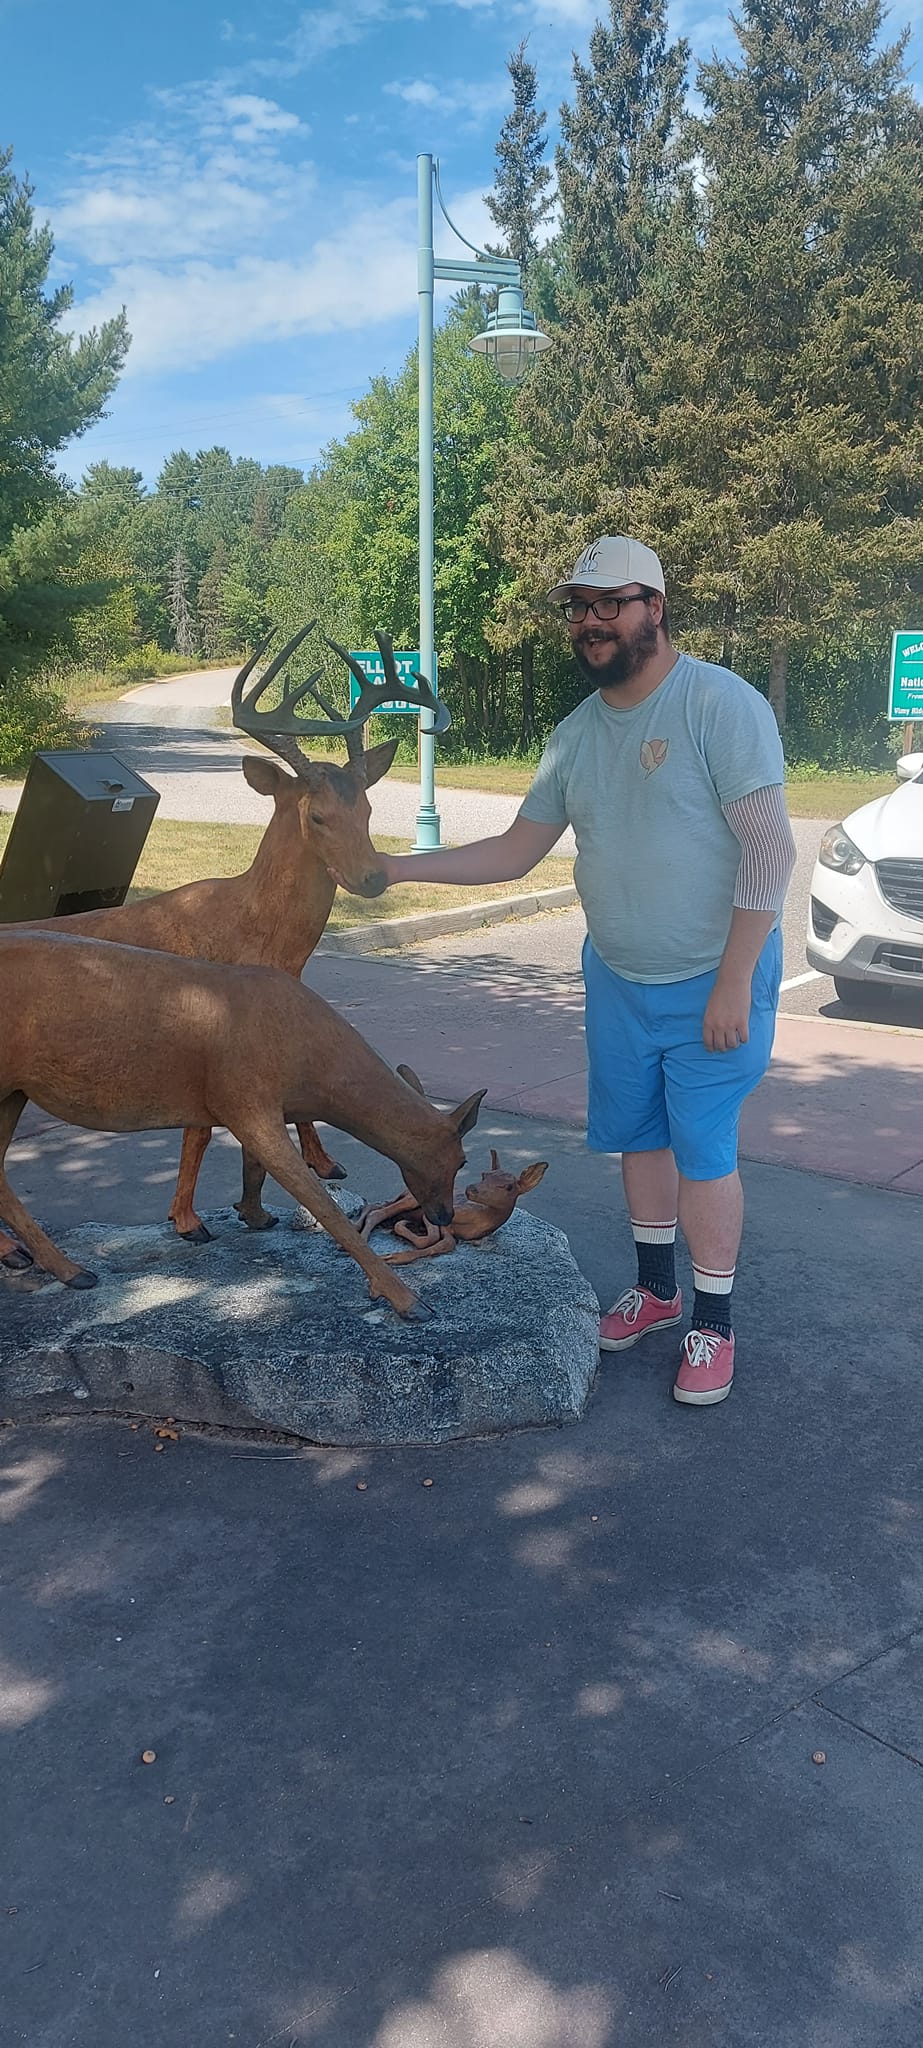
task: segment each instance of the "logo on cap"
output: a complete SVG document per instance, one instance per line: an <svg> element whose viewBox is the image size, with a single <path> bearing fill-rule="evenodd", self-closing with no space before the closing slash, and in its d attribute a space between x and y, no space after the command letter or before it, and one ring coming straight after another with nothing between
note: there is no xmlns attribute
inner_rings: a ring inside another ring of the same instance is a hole
<svg viewBox="0 0 923 2048"><path fill-rule="evenodd" d="M579 559L574 573L576 578L577 573L581 571L592 572L598 567L599 541L589 545L583 552Z"/></svg>

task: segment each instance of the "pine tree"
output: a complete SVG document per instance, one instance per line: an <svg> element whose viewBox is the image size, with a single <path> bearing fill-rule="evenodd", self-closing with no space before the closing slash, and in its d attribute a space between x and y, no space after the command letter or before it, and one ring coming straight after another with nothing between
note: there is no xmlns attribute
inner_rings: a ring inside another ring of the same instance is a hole
<svg viewBox="0 0 923 2048"><path fill-rule="evenodd" d="M501 234L503 252L519 263L527 280L538 251L538 233L552 209L553 199L548 189L553 175L545 160L547 115L537 110L537 79L535 67L527 60L525 39L507 60L513 91L513 108L504 121L496 147L496 169L494 189L486 198L487 209Z"/></svg>
<svg viewBox="0 0 923 2048"><path fill-rule="evenodd" d="M684 40L668 43L665 0L610 0L610 24L597 23L590 38L589 65L574 59L575 103L561 107L561 142L556 153L558 191L566 271L573 289L588 291L598 307L602 295L628 305L637 291L643 267L672 208L676 188L688 160L684 93L690 46Z"/></svg>
<svg viewBox="0 0 923 2048"><path fill-rule="evenodd" d="M487 512L511 571L494 629L498 645L517 646L542 618L538 595L595 531L626 529L633 492L648 470L654 441L662 336L674 323L685 263L694 256L695 234L691 136L683 105L688 45L668 42L665 0L611 0L608 25L597 23L590 40L588 64L574 58L574 103L562 107L557 169L559 208L557 319L551 324L554 344L523 384L517 400L517 434ZM554 630L545 616L545 636Z"/></svg>
<svg viewBox="0 0 923 2048"><path fill-rule="evenodd" d="M679 403L672 422L685 442L702 450L697 478L700 524L688 562L690 594L700 615L720 624L723 646L755 642L780 724L786 723L788 671L827 634L838 633L848 645L862 621L882 633L919 584L923 555L918 516L923 465L920 450L921 336L919 314L923 264L923 114L903 84L903 42L882 47L880 0L745 0L737 27L741 59L711 61L699 74L705 112L699 131L706 212L703 260L685 306L685 334L672 362Z"/></svg>
<svg viewBox="0 0 923 2048"><path fill-rule="evenodd" d="M188 592L189 560L182 546L176 548L171 564L168 588L168 603L174 643L177 652L185 656L192 656L195 651L195 637Z"/></svg>
<svg viewBox="0 0 923 2048"><path fill-rule="evenodd" d="M98 420L116 383L129 343L124 315L77 339L60 328L74 298L68 285L46 291L54 244L48 227L35 228L31 186L13 175L11 151L0 151L0 679L39 665L55 644L64 644L75 599L64 578L75 546L73 536L65 533L70 494L55 467L54 456L72 439Z"/></svg>
<svg viewBox="0 0 923 2048"><path fill-rule="evenodd" d="M226 621L224 602L224 588L230 564L229 552L225 540L219 539L215 545L206 570L198 584L197 607L201 650L204 656L212 658L223 652Z"/></svg>

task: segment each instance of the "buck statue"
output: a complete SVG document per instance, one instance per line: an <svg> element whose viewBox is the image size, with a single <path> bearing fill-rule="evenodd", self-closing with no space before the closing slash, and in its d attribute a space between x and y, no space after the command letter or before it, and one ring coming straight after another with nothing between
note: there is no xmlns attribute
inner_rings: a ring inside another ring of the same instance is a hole
<svg viewBox="0 0 923 2048"><path fill-rule="evenodd" d="M374 1230L389 1226L411 1249L383 1255L389 1265L407 1264L421 1259L442 1256L454 1250L459 1242L473 1243L495 1233L511 1215L520 1196L534 1189L544 1177L549 1162L535 1161L517 1175L501 1168L497 1151L491 1148L491 1167L478 1182L466 1188L464 1202L456 1206L448 1223L437 1223L428 1217L414 1194L406 1191L389 1203L367 1206L355 1221L359 1233L367 1242ZM421 1086L411 1069L399 1065L396 1072L419 1092Z"/></svg>
<svg viewBox="0 0 923 2048"><path fill-rule="evenodd" d="M290 774L275 761L246 756L241 769L251 788L273 799L274 810L250 868L240 876L194 882L139 902L6 929L63 932L210 961L277 967L298 978L327 923L338 884L354 895L374 898L385 882L369 833L370 809L366 791L387 772L395 756L396 740L365 751L363 729L375 709L394 700L415 704L431 713L435 731L449 724L449 712L421 677L416 686L400 681L389 636L376 633L385 681L373 684L344 648L332 641L325 642L349 667L360 689L353 710L343 719L317 689L322 670L293 685L285 667L317 622L312 621L293 636L254 683L251 678L273 635L263 642L236 677L231 698L234 726L256 739L294 771ZM207 1242L209 1234L194 1210L195 1185L211 1132L207 1125L185 1129L177 1185L169 1215L178 1233L193 1242ZM243 1222L253 1229L268 1229L276 1219L261 1206L264 1170L245 1151L242 1196L236 1207ZM302 1157L322 1179L343 1178L343 1170L327 1153L310 1123L298 1123ZM348 759L344 766L306 758L297 739L330 734L344 737ZM14 1268L29 1263L25 1253L0 1232L0 1263ZM260 699L283 671L283 701L272 709L261 708ZM298 715L305 697L314 699L324 716L315 720Z"/></svg>
<svg viewBox="0 0 923 2048"><path fill-rule="evenodd" d="M368 1246L303 1160L286 1131L286 1121L323 1118L395 1162L429 1222L440 1228L452 1220L454 1180L465 1160L461 1140L477 1120L483 1089L449 1112L438 1111L409 1081L395 1074L358 1033L317 995L280 970L209 963L67 935L8 927L0 931L0 1013L5 1021L0 1054L0 1210L36 1262L68 1286L92 1286L96 1278L57 1249L14 1194L4 1172L6 1152L27 1099L66 1122L105 1132L225 1125L263 1170L271 1172L366 1272L372 1297L383 1297L403 1316L419 1310L415 1295Z"/></svg>

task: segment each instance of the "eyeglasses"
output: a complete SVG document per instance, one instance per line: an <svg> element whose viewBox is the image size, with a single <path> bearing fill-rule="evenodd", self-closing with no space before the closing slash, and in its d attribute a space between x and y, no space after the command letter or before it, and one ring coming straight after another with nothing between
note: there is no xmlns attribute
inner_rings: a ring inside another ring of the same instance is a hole
<svg viewBox="0 0 923 2048"><path fill-rule="evenodd" d="M564 619L569 623L583 623L588 613L592 613L600 623L617 620L622 607L634 602L647 602L647 594L642 592L622 596L608 593L602 595L594 601L573 600L565 602L559 608Z"/></svg>

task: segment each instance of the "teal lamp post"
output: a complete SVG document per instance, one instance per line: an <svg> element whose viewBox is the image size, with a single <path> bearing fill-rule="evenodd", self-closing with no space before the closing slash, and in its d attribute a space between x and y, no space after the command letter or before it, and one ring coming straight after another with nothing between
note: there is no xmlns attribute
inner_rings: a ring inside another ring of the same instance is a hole
<svg viewBox="0 0 923 2048"><path fill-rule="evenodd" d="M418 406L420 673L432 681L435 647L434 587L434 279L498 286L498 305L483 333L473 338L470 347L491 361L504 382L517 383L536 355L550 345L550 339L538 328L534 315L524 308L520 266L515 260L491 256L471 245L452 223L442 197L437 163L431 155L418 155L418 238L419 402ZM415 851L426 851L440 846L440 822L435 803L435 742L432 716L420 713L420 804L416 824ZM435 189L441 212L460 243L471 250L477 261L435 258L433 243L433 194Z"/></svg>

